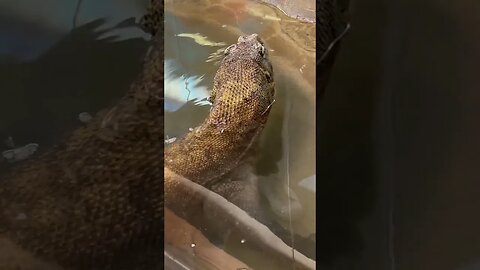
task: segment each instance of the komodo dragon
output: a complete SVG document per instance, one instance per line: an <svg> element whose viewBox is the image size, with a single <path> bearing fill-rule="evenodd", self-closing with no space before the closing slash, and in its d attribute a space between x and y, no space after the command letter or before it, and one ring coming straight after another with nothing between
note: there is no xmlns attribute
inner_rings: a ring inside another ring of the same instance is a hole
<svg viewBox="0 0 480 270"><path fill-rule="evenodd" d="M227 232L234 230L239 232L246 241L253 242L269 250L275 249L277 245L253 235L243 219L226 218L223 210L219 211L218 203L208 202L208 198L195 197L179 202L178 198L179 190L178 183L174 181L180 175L219 194L245 211L251 216L264 224L286 243L291 243L291 233L275 222L262 207L259 191L250 161L254 156L251 152L268 118L269 112L274 102L274 91L273 69L268 57L268 50L256 33L245 36L240 36L237 43L230 46L225 50L225 55L215 76L211 99L213 104L209 115L201 125L190 132L182 139L168 146L165 150L165 202L167 207L200 228L206 228L202 231L212 239L226 237ZM314 258L314 242L299 236L295 236L297 244L310 242L310 257ZM282 255L289 259L292 251L288 249ZM297 260L303 255L298 253Z"/></svg>
<svg viewBox="0 0 480 270"><path fill-rule="evenodd" d="M182 182L166 171L164 184L162 177L163 129L162 114L163 110L162 85L163 66L160 46L155 46L151 52L143 74L133 85L128 93L113 107L95 117L87 126L74 131L67 141L37 158L21 164L9 175L2 177L0 188L0 238L4 249L15 247L21 250L9 258L7 253L1 254L0 269L51 269L51 265L40 266L44 263L54 263L67 269L161 269L163 265L163 234L163 190L165 185L167 202L178 212L189 210L194 201L188 199L194 195L190 188L183 190L175 185ZM245 67L243 75L248 75L242 85L250 95L251 112L259 116L258 125L264 125L273 96L272 80L268 72L273 76L270 66L261 67L249 59L251 52L245 50L245 61L233 58L234 65L224 65L223 73L230 67ZM251 136L260 133L256 123L241 122L249 125L247 137L239 130L231 130L232 123L216 123L220 125L227 124L221 134L230 136L231 141L224 141L230 145L239 147L233 150L247 150ZM213 170L201 171L195 175L182 174L194 180L203 179L215 179L207 172L230 171L236 164L235 160L216 159L210 154L212 160L203 164L211 164ZM241 89L242 82L229 81L225 78L216 80L214 96L223 97L233 94L234 86ZM177 161L185 160L189 152L172 153L173 147L165 155ZM210 149L202 144L191 148L201 153ZM190 172L199 171L201 163L192 163ZM223 91L222 83L234 83L229 91ZM219 153L231 153L226 157L238 159L236 152L219 151ZM155 35L155 45L163 44L161 35ZM241 51L232 46L232 55L238 55ZM199 141L210 138L208 133L203 133ZM266 48L259 46L255 52L263 52ZM28 254L36 255L30 260L24 260ZM265 83L269 83L258 89L250 88ZM220 104L220 108L229 109L228 104ZM229 145L218 145L226 151ZM254 235L249 235L245 238L250 242ZM212 116L220 110L212 110Z"/></svg>
<svg viewBox="0 0 480 270"><path fill-rule="evenodd" d="M100 113L85 126L75 130L65 143L59 145L39 157L24 162L7 175L0 176L0 269L8 270L83 269L163 269L163 195L164 187L162 166L163 162L163 27L159 26L163 18L163 1L153 0L149 16L154 21L146 21L145 28L155 34L153 38L153 48L149 53L142 73L125 96L113 107ZM215 179L208 167L199 167L191 175L167 161L165 172L166 201L177 213L188 212L185 194L202 194L203 190L192 184L202 178L199 173L205 173L205 179ZM261 98L265 110L260 118L253 118L262 126L272 102L270 88L262 88L267 91L258 92L251 98ZM251 73L252 79L269 82L268 73L269 69L267 65L254 68L261 73ZM227 189L219 183L203 183L228 199ZM212 167L216 173L229 174L229 164L225 163L220 167ZM244 212L228 209L234 218L250 218ZM216 91L212 94L214 103L217 97L226 97L228 92ZM240 132L234 140L247 141ZM221 134L231 132L225 127L220 129ZM236 224L235 220L224 220L228 224ZM312 268L303 264L297 269ZM221 81L217 81L217 89L222 88ZM211 122L219 127L225 123ZM230 50L235 56L235 45ZM259 131L251 132L248 136L253 136ZM246 209L251 215L253 209ZM188 136L196 136L194 131ZM220 159L212 159L220 164ZM265 243L267 247L273 243Z"/></svg>

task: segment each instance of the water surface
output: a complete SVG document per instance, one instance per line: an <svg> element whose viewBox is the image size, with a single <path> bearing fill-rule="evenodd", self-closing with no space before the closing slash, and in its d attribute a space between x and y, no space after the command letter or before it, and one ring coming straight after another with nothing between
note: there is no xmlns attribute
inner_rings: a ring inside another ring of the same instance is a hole
<svg viewBox="0 0 480 270"><path fill-rule="evenodd" d="M168 138L181 137L203 120L209 112L209 106L205 99L209 94L213 83L213 79L224 49L229 45L236 42L239 35L257 33L265 42L268 48L274 71L274 78L276 86L276 101L261 139L261 151L257 168L260 181L271 187L277 183L287 183L297 195L304 208L304 214L292 222L292 231L305 236L315 232L315 107L315 25L290 18L274 7L254 1L224 1L199 1L193 6L190 1L166 1L165 14L165 91L166 99L165 132ZM310 182L310 189L301 183ZM289 222L284 222L285 227L290 228Z"/></svg>

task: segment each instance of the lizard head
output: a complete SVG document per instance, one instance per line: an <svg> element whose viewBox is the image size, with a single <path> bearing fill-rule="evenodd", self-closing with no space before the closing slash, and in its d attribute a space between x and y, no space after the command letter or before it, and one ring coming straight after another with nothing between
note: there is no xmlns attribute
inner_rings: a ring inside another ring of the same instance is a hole
<svg viewBox="0 0 480 270"><path fill-rule="evenodd" d="M268 50L263 42L257 34L248 35L240 36L236 44L233 44L226 48L224 52L224 62L243 59L248 60L252 60L260 64L262 68L268 77L269 81L273 81L273 69L271 63L269 59Z"/></svg>
<svg viewBox="0 0 480 270"><path fill-rule="evenodd" d="M240 126L253 129L266 121L268 114L273 103L275 95L272 64L269 59L268 50L264 43L257 34L239 36L237 43L231 45L225 49L224 57L215 76L213 89L211 95L210 100L213 104L210 121L223 128L230 128L234 129Z"/></svg>

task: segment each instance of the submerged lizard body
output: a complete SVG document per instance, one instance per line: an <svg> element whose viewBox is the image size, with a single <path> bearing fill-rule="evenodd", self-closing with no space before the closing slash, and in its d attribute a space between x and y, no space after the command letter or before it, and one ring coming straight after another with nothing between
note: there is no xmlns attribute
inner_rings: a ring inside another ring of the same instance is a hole
<svg viewBox="0 0 480 270"><path fill-rule="evenodd" d="M232 102L228 97L232 92L223 90L225 80L218 81L213 94L214 108L220 104L229 108L224 112L212 109L212 115L203 125L188 135L184 142L168 150L165 154L173 160L163 169L163 26L163 1L153 0L145 27L154 35L153 48L149 54L142 73L126 95L113 107L95 117L85 126L75 131L64 143L40 156L19 165L10 174L0 176L0 269L9 270L70 269L119 269L163 269L163 197L165 172L165 201L178 213L188 213L199 192L193 191L189 184L199 183L242 206L252 216L257 217L256 201L251 205L240 191L253 187L243 180L231 183L217 182L221 176L229 176L234 168L242 168L242 158L266 121L273 94L269 85L268 75L261 73L270 70L251 59L243 63L255 66L255 72L235 73L235 64L226 65L222 73L225 78L242 78L252 76L254 85L266 87L261 91L249 89L254 95L242 95L244 99L255 98L250 105L253 110L237 110L243 99ZM224 213L225 203L210 208L210 216L217 216L220 229L241 224L247 217L236 210ZM264 235L252 234L267 247L281 244ZM203 138L209 138L210 144L203 144L205 156L194 153L192 146L201 144ZM245 115L231 122L233 129L224 126L231 111ZM220 139L219 134L229 135L229 140ZM238 119L249 119L254 122L243 122ZM212 130L201 129L208 125ZM238 143L228 144L230 139Z"/></svg>
<svg viewBox="0 0 480 270"><path fill-rule="evenodd" d="M4 238L32 254L46 261L52 261L68 269L155 269L163 264L162 250L163 236L161 232L163 227L163 117L163 67L162 47L156 45L150 54L150 59L160 59L148 61L139 79L132 85L131 90L113 107L96 117L84 127L77 129L65 142L37 158L27 161L14 169L11 173L0 177L0 238ZM17 262L0 259L0 269L35 269ZM155 44L163 44L160 36Z"/></svg>
<svg viewBox="0 0 480 270"><path fill-rule="evenodd" d="M98 270L117 269L163 269L163 191L178 187L178 182L167 173L164 181L162 173L163 159L163 106L162 91L163 78L162 35L157 34L143 72L127 94L113 107L98 115L85 126L78 129L62 144L35 159L29 160L17 167L9 174L0 177L0 245L14 253L1 255L0 269L9 270L43 269L36 265L50 264L45 269L61 268ZM268 113L267 109L273 98L272 89L266 89L265 96L250 96L253 104L266 104L251 111L251 115L262 118L250 118L261 126L265 123ZM167 202L173 202L174 209L188 210L191 206L189 195L195 195L189 188L181 190L177 188L175 193L166 193ZM260 130L245 128L244 136L230 138L246 143L244 149L248 149L248 145ZM267 78L264 73L250 71L237 76L252 76L252 83ZM236 154L234 159L222 164L219 159L213 159L223 169L218 171L227 172L228 164L233 164L240 157ZM208 171L200 171L196 174L187 175L195 181L199 179L209 179ZM222 92L223 87L218 85L216 95L226 97L232 93ZM194 145L213 132L204 130L200 140L190 145ZM239 134L227 128L223 132L219 129L220 134ZM234 110L235 102L220 106ZM242 128L242 123L237 120L235 129ZM23 259L26 253L31 255L31 261ZM197 164L185 165L194 171ZM225 76L230 75L231 69L226 68ZM217 125L215 121L205 121L210 125ZM184 153L178 151L180 160ZM234 217L224 223L234 222ZM218 112L211 110L214 116ZM201 177L205 172L207 177Z"/></svg>
<svg viewBox="0 0 480 270"><path fill-rule="evenodd" d="M213 103L210 113L203 123L188 134L182 139L171 144L165 150L165 205L200 229L212 240L221 245L232 231L259 246L265 245L251 236L246 225L218 210L218 202L208 202L208 198L192 196L189 200L179 203L177 196L184 187L178 187L178 175L203 186L222 196L245 211L252 217L264 224L286 243L291 243L291 233L275 221L262 204L260 193L252 162L255 157L255 144L267 121L270 110L275 100L273 69L268 56L268 49L257 34L240 36L237 43L230 46L225 50L225 55L215 76L212 93L210 99ZM314 241L297 236L297 243L305 243L309 246L302 245L299 249L314 258ZM273 244L263 248L274 250Z"/></svg>
<svg viewBox="0 0 480 270"><path fill-rule="evenodd" d="M182 139L170 145L165 151L165 167L193 181L203 185L207 185L236 168L262 130L267 120L269 112L274 101L274 93L273 72L271 64L268 59L267 49L256 33L248 36L242 36L238 39L238 43L232 45L225 50L225 56L215 76L211 99L213 105L209 114L205 121Z"/></svg>
<svg viewBox="0 0 480 270"><path fill-rule="evenodd" d="M38 266L52 263L65 269L105 270L110 269L163 269L163 133L163 31L154 37L153 47L148 56L142 72L125 96L113 107L100 113L85 126L78 129L63 143L40 156L26 161L13 169L9 174L0 176L0 250L9 250L0 255L0 270L20 270L57 269L50 265L45 268ZM155 1L156 16L162 16L163 7L160 1Z"/></svg>

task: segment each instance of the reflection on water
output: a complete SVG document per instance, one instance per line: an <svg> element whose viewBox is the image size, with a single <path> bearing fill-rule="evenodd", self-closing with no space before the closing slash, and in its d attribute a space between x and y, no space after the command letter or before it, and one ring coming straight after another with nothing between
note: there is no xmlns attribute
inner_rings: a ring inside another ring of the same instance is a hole
<svg viewBox="0 0 480 270"><path fill-rule="evenodd" d="M285 16L282 12L270 6L253 1L201 1L193 5L188 1L166 1L165 14L165 94L166 98L165 133L169 138L183 136L193 127L197 126L207 116L210 107L206 101L213 83L213 79L224 49L229 45L236 42L239 35L254 33L258 33L270 50L269 54L273 65L276 88L276 100L261 139L259 159L257 169L263 191L286 228L290 228L289 217L293 218L292 229L298 234L307 236L315 232L315 68L314 25L297 21ZM289 212L288 195L293 198L290 206L294 210L302 207L304 211L295 211ZM262 269L280 269L270 265L264 265ZM287 183L291 188L291 192L284 188Z"/></svg>

